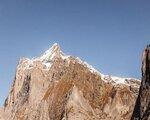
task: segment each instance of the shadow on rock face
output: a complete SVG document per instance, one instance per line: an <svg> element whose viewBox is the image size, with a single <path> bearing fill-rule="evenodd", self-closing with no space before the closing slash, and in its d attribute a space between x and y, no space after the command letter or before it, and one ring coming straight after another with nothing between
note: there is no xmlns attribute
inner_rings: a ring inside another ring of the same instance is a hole
<svg viewBox="0 0 150 120"><path fill-rule="evenodd" d="M138 98L137 98L135 106L131 120L150 120L150 45L148 45L145 49L143 53L142 60L142 69L141 67L142 73L142 80L139 92Z"/></svg>

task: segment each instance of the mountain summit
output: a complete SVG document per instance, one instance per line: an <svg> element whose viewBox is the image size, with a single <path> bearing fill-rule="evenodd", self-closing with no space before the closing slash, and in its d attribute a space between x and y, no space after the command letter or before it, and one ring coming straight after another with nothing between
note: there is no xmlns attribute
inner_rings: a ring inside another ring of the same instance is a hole
<svg viewBox="0 0 150 120"><path fill-rule="evenodd" d="M109 75L105 75L99 72L86 62L77 57L74 57L66 55L62 52L58 44L54 44L52 47L39 57L34 58L30 59L26 58L21 59L17 67L15 77L8 96L4 103L4 107L0 113L0 119L3 120L86 120L130 120L133 109L134 104L137 97L140 81L133 78L122 78L114 76Z"/></svg>
<svg viewBox="0 0 150 120"><path fill-rule="evenodd" d="M40 58L42 61L48 61L52 59L54 58L52 57L60 57L64 55L60 48L60 47L56 42L51 48L46 51L45 52Z"/></svg>

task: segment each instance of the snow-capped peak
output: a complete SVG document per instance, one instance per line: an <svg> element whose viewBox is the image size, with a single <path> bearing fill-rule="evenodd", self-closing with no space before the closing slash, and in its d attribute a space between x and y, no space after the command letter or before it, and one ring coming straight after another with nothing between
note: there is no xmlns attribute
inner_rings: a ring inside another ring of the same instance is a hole
<svg viewBox="0 0 150 120"><path fill-rule="evenodd" d="M42 64L47 65L45 66L49 69L51 66L53 62L54 57L55 58L58 58L67 59L69 56L66 55L62 52L60 47L59 44L56 43L52 45L52 47L45 51L43 55L40 57L35 59L38 60L42 61Z"/></svg>
<svg viewBox="0 0 150 120"><path fill-rule="evenodd" d="M37 61L41 61L44 66L49 70L49 69L52 65L54 59L57 58L59 58L66 59L70 57L66 55L61 51L59 44L56 43L51 46L53 47L51 47L43 53L40 57L29 59L28 58L24 59L23 58L24 65L24 69L28 69L33 68L35 62Z"/></svg>
<svg viewBox="0 0 150 120"><path fill-rule="evenodd" d="M60 48L60 46L56 43L54 44L53 45L51 48L44 52L44 53L39 59L42 61L47 61L47 62L51 60L56 56L59 57L64 55Z"/></svg>

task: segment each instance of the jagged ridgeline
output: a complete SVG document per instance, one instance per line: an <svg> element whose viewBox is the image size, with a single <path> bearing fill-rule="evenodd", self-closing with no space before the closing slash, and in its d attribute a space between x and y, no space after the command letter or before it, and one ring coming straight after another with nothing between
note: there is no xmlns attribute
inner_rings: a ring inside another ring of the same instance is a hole
<svg viewBox="0 0 150 120"><path fill-rule="evenodd" d="M86 120L130 120L131 116L138 93L139 88L140 84L140 80L132 78L121 78L114 76L109 75L105 75L101 73L96 70L90 65L79 58L66 55L62 52L60 47L58 44L54 44L52 47L39 57L31 59L25 58L21 59L17 67L14 81L7 98L5 102L4 108L0 109L0 119L3 120Z"/></svg>

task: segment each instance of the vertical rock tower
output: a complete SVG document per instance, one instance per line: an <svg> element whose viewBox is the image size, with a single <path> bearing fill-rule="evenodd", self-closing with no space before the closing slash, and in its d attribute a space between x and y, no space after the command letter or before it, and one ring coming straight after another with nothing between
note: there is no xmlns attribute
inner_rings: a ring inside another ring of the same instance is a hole
<svg viewBox="0 0 150 120"><path fill-rule="evenodd" d="M143 53L142 60L142 80L140 88L139 93L135 106L131 120L150 120L150 45L148 45L144 51Z"/></svg>

